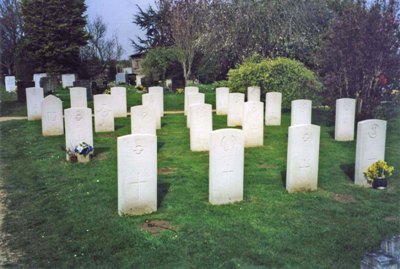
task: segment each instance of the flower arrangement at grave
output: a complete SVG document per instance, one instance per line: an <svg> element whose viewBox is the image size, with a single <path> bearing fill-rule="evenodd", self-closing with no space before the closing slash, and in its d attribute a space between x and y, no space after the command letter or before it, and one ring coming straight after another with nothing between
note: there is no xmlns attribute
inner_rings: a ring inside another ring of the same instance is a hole
<svg viewBox="0 0 400 269"><path fill-rule="evenodd" d="M385 161L381 160L379 160L369 166L366 172L364 172L364 175L369 183L375 188L382 189L386 188L387 184L387 178L393 174L394 168L393 166L388 165Z"/></svg>
<svg viewBox="0 0 400 269"><path fill-rule="evenodd" d="M184 93L184 89L182 88L177 88L176 91L176 93L180 94Z"/></svg>
<svg viewBox="0 0 400 269"><path fill-rule="evenodd" d="M110 89L106 89L104 92L104 94L111 94L111 90Z"/></svg>
<svg viewBox="0 0 400 269"><path fill-rule="evenodd" d="M93 146L92 146L85 142L81 142L76 146L75 147L72 152L70 149L67 152L70 161L75 162L75 161L82 162L86 162L90 161L90 157L93 153L94 149Z"/></svg>
<svg viewBox="0 0 400 269"><path fill-rule="evenodd" d="M146 90L144 86L142 85L136 85L135 88L138 92L144 92Z"/></svg>

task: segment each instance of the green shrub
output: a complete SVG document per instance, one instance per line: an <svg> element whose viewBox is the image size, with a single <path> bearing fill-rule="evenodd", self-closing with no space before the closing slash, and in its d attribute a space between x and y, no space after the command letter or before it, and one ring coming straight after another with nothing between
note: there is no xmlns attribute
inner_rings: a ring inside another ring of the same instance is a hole
<svg viewBox="0 0 400 269"><path fill-rule="evenodd" d="M286 58L262 59L256 55L254 55L249 58L244 59L243 63L235 69L231 69L228 74L229 80L229 87L234 92L245 92L248 86L260 86L263 96L267 92L282 92L282 107L289 108L292 100L299 99L308 99L313 100L313 105L319 104L318 95L322 88L322 84L318 80L314 73L298 61Z"/></svg>

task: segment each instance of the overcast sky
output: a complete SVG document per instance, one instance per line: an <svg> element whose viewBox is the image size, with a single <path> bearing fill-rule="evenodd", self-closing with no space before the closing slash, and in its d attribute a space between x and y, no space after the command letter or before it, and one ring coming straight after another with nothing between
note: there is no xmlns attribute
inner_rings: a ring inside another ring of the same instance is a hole
<svg viewBox="0 0 400 269"><path fill-rule="evenodd" d="M130 39L136 40L137 34L143 38L144 34L133 22L134 14L137 14L138 10L136 4L145 10L150 4L154 6L155 0L85 0L87 7L87 13L89 21L98 15L102 17L104 22L107 24L107 34L110 38L115 33L118 37L119 41L123 47L124 51L122 59L127 59L129 55L133 54L134 51L131 45Z"/></svg>

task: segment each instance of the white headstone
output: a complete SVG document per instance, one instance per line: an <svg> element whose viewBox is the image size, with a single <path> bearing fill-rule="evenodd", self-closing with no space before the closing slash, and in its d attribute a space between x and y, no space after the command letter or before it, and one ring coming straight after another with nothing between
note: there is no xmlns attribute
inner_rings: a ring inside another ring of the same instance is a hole
<svg viewBox="0 0 400 269"><path fill-rule="evenodd" d="M265 116L265 125L270 126L279 125L277 126L281 125L281 111L282 97L282 93L278 92L267 92L266 95Z"/></svg>
<svg viewBox="0 0 400 269"><path fill-rule="evenodd" d="M16 91L17 86L16 85L16 81L15 76L5 76L5 87L7 92L12 92Z"/></svg>
<svg viewBox="0 0 400 269"><path fill-rule="evenodd" d="M301 191L310 191L317 190L318 176L319 153L320 131L320 127L315 125L308 124L306 125L289 126L287 160L286 183L286 188L289 193Z"/></svg>
<svg viewBox="0 0 400 269"><path fill-rule="evenodd" d="M187 115L187 128L190 128L191 117L190 116L190 107L191 105L200 104L204 104L205 102L205 94L203 93L191 93L193 94L188 94L187 99L187 104L188 108Z"/></svg>
<svg viewBox="0 0 400 269"><path fill-rule="evenodd" d="M191 117L190 138L190 147L191 151L209 151L209 141L210 141L209 137L212 130L212 105L208 104L195 104L190 106L190 111L189 116Z"/></svg>
<svg viewBox="0 0 400 269"><path fill-rule="evenodd" d="M123 73L130 74L134 73L133 72L132 67L125 67L127 68L123 68Z"/></svg>
<svg viewBox="0 0 400 269"><path fill-rule="evenodd" d="M363 186L369 186L368 182L363 173L367 171L368 167L375 162L380 160L384 160L385 156L386 130L387 122L383 120L371 119L358 122L357 129L356 155L355 164L355 184Z"/></svg>
<svg viewBox="0 0 400 269"><path fill-rule="evenodd" d="M165 84L166 87L168 88L172 88L172 79L166 79Z"/></svg>
<svg viewBox="0 0 400 269"><path fill-rule="evenodd" d="M148 134L132 134L127 136L118 137L117 141L118 155L118 211L119 215L125 214L132 215L141 215L157 211L157 136Z"/></svg>
<svg viewBox="0 0 400 269"><path fill-rule="evenodd" d="M26 88L26 92L27 112L28 120L40 120L41 118L41 102L43 101L44 97L44 95L43 88L30 87L32 88Z"/></svg>
<svg viewBox="0 0 400 269"><path fill-rule="evenodd" d="M124 87L112 87L111 90L111 94L113 101L112 100L113 103L114 117L127 117L127 103L126 88Z"/></svg>
<svg viewBox="0 0 400 269"><path fill-rule="evenodd" d="M112 132L115 130L114 125L113 99L111 95L107 94L99 94L93 96L94 106L94 112L95 132Z"/></svg>
<svg viewBox="0 0 400 269"><path fill-rule="evenodd" d="M47 74L45 73L37 73L39 74L34 74L33 76L33 80L35 84L35 88L40 88L40 79L43 77L47 77Z"/></svg>
<svg viewBox="0 0 400 269"><path fill-rule="evenodd" d="M161 117L164 116L164 91L163 87L157 86L152 86L154 87L149 87L149 93L152 94L156 94L157 96L160 109L160 115Z"/></svg>
<svg viewBox="0 0 400 269"><path fill-rule="evenodd" d="M340 141L350 141L354 140L355 115L356 105L356 100L349 98L344 98L340 99L337 99L336 102L335 128L335 140Z"/></svg>
<svg viewBox="0 0 400 269"><path fill-rule="evenodd" d="M158 101L158 97L156 94L152 94L148 93L142 95L142 103L144 106L148 106L153 112L154 110L154 115L156 124L156 128L159 129L161 128L161 119L159 110L160 110L159 104Z"/></svg>
<svg viewBox="0 0 400 269"><path fill-rule="evenodd" d="M75 107L73 108L65 109L64 112L65 128L66 150L69 151L74 152L75 147L84 142L94 147L93 140L92 114L92 110L90 108L80 107Z"/></svg>
<svg viewBox="0 0 400 269"><path fill-rule="evenodd" d="M189 87L185 87L184 92L184 115L187 115L189 107L188 108L187 101L187 96L190 94L194 93L198 93L199 91L198 87L190 86Z"/></svg>
<svg viewBox="0 0 400 269"><path fill-rule="evenodd" d="M216 88L216 114L219 115L227 115L228 112L229 88L225 87L220 87Z"/></svg>
<svg viewBox="0 0 400 269"><path fill-rule="evenodd" d="M311 100L299 99L300 100L295 100L291 102L291 126L307 124L311 124L312 110L312 102Z"/></svg>
<svg viewBox="0 0 400 269"><path fill-rule="evenodd" d="M231 203L243 200L243 189L244 167L244 134L242 130L236 129L220 129L210 133L209 185L209 202L212 204L224 204Z"/></svg>
<svg viewBox="0 0 400 269"><path fill-rule="evenodd" d="M76 79L76 78L75 74L62 74L62 84L63 88L72 87L73 87L73 83Z"/></svg>
<svg viewBox="0 0 400 269"><path fill-rule="evenodd" d="M86 88L82 87L73 87L71 88L70 89L70 104L71 108L74 107L87 107L87 92Z"/></svg>
<svg viewBox="0 0 400 269"><path fill-rule="evenodd" d="M115 83L116 85L126 83L126 73L118 73L116 74Z"/></svg>
<svg viewBox="0 0 400 269"><path fill-rule="evenodd" d="M155 113L150 106L146 106L140 105L141 106L137 106L131 107L130 111L131 115L131 133L134 134L147 134L156 135L156 116L153 114Z"/></svg>
<svg viewBox="0 0 400 269"><path fill-rule="evenodd" d="M230 126L242 126L243 117L244 111L244 101L245 97L243 93L230 93L228 97L228 108L227 125Z"/></svg>
<svg viewBox="0 0 400 269"><path fill-rule="evenodd" d="M137 85L142 85L142 79L146 76L142 75L136 75L136 85L139 86Z"/></svg>
<svg viewBox="0 0 400 269"><path fill-rule="evenodd" d="M244 106L243 129L245 138L245 147L252 147L263 146L264 135L263 106L263 102L257 101L259 102L245 102Z"/></svg>
<svg viewBox="0 0 400 269"><path fill-rule="evenodd" d="M49 95L45 98L44 98L41 104L42 122L42 136L52 136L63 135L64 133L63 113L62 108L62 101L58 98L53 95Z"/></svg>
<svg viewBox="0 0 400 269"><path fill-rule="evenodd" d="M259 86L250 86L252 87L248 87L247 92L247 101L250 102L260 102L261 91Z"/></svg>

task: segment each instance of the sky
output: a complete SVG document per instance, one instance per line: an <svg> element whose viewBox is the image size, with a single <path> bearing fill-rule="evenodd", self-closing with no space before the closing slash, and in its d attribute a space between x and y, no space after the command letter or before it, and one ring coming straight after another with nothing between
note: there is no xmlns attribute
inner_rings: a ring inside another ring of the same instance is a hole
<svg viewBox="0 0 400 269"><path fill-rule="evenodd" d="M138 10L136 5L140 6L145 11L149 5L154 6L155 0L85 0L87 7L87 11L88 21L90 21L97 16L100 16L107 25L107 36L112 37L113 33L117 35L118 39L124 50L124 53L121 59L128 59L129 56L135 53L131 43L130 39L136 40L136 36L144 37L144 32L140 30L138 26L133 23L134 14L137 14Z"/></svg>

